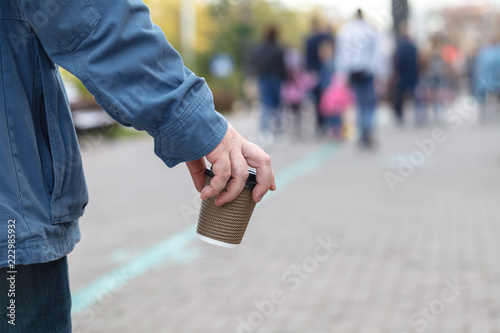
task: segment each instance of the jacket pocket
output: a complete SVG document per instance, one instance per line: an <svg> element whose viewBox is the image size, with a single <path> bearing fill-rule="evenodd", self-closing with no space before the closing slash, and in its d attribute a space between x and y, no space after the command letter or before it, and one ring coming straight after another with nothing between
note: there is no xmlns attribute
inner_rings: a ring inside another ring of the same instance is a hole
<svg viewBox="0 0 500 333"><path fill-rule="evenodd" d="M87 192L78 142L76 135L64 89L57 67L50 59L45 52L37 37L34 38L36 57L35 100L35 112L33 113L37 142L48 199L50 204L52 224L73 221L81 216L88 201Z"/></svg>
<svg viewBox="0 0 500 333"><path fill-rule="evenodd" d="M34 110L33 114L34 126L40 160L47 194L49 201L51 200L54 188L54 176L53 160L47 118L47 108L45 102L44 89L42 75L42 63L40 53L38 46L39 42L35 39L35 50L36 54L35 61L35 84L33 101L34 99Z"/></svg>

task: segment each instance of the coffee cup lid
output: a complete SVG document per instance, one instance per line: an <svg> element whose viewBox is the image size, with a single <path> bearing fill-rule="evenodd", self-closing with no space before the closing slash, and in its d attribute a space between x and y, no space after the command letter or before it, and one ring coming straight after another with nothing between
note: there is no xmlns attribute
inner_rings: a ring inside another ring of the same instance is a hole
<svg viewBox="0 0 500 333"><path fill-rule="evenodd" d="M249 170L249 175L247 179L244 187L248 189L253 190L253 189L257 184L256 176L256 172L250 169ZM214 174L212 170L210 169L206 169L205 174L209 176L210 177L214 177Z"/></svg>

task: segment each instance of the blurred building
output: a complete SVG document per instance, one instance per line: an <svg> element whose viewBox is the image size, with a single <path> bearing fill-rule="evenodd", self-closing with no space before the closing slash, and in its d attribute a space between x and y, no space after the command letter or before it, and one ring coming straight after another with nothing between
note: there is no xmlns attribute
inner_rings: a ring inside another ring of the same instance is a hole
<svg viewBox="0 0 500 333"><path fill-rule="evenodd" d="M482 5L470 5L444 9L441 14L444 25L444 33L448 38L449 42L459 47L467 53L474 52L476 48L489 43L493 40L497 38L500 30L500 10L492 6Z"/></svg>

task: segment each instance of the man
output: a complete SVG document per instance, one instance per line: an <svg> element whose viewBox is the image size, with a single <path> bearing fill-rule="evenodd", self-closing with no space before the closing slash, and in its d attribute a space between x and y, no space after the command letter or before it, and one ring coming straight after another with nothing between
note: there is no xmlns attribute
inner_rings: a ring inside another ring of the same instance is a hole
<svg viewBox="0 0 500 333"><path fill-rule="evenodd" d="M282 133L283 130L279 112L279 108L281 103L281 87L282 83L285 78L284 51L279 42L279 31L276 26L272 25L265 30L262 40L252 52L250 62L258 78L258 85L260 98L262 106L261 122L260 129L263 134L271 134L273 137Z"/></svg>
<svg viewBox="0 0 500 333"><path fill-rule="evenodd" d="M362 148L373 148L374 143L373 139L374 119L374 114L376 106L376 96L374 86L374 81L377 68L380 64L380 60L377 48L377 35L373 28L365 22L362 11L358 9L355 20L349 23L341 29L338 35L337 44L337 69L347 74L356 97L358 112L358 129L360 133L360 143Z"/></svg>
<svg viewBox="0 0 500 333"><path fill-rule="evenodd" d="M306 69L316 77L320 77L320 71L322 67L322 63L319 52L321 46L326 43L334 43L334 38L328 27L323 24L319 19L319 18L314 17L311 22L312 31L309 37L307 38L305 43L306 47ZM314 88L312 92L315 104L317 120L317 130L319 135L323 134L325 130L325 122L324 118L319 111L319 103L322 93L322 89L319 82Z"/></svg>
<svg viewBox="0 0 500 333"><path fill-rule="evenodd" d="M491 114L487 102L490 96L496 102L500 97L500 38L494 39L493 38L489 44L485 45L479 50L474 66L475 77L474 80L474 96L478 99L480 106L480 119L481 123L486 124L492 120L491 117L497 115ZM496 109L494 112L498 112Z"/></svg>
<svg viewBox="0 0 500 333"><path fill-rule="evenodd" d="M396 93L394 106L397 124L401 126L404 122L404 100L407 94L414 101L415 115L417 125L423 125L425 121L425 115L419 106L419 102L416 93L417 86L419 79L419 63L417 47L413 42L409 34L407 22L402 22L400 26L396 50L394 56L394 71L396 75Z"/></svg>
<svg viewBox="0 0 500 333"><path fill-rule="evenodd" d="M0 208L0 304L4 315L0 323L0 332L71 332L70 297L66 256L80 239L78 221L88 201L80 153L65 93L56 64L61 65L80 79L104 109L121 124L146 131L154 137L155 152L170 168L185 161L202 199L217 195L216 204L221 205L234 199L243 188L248 173L247 164L257 168L257 185L253 192L253 200L260 201L265 193L276 188L269 158L260 148L242 138L214 108L211 93L204 80L197 77L183 65L181 57L168 43L160 29L151 22L148 8L139 0L85 0L79 1L57 0L2 0L0 4ZM215 175L208 187L203 189L205 164L204 155L211 164ZM13 305L15 321L8 323L11 314ZM222 191L228 181L227 191Z"/></svg>

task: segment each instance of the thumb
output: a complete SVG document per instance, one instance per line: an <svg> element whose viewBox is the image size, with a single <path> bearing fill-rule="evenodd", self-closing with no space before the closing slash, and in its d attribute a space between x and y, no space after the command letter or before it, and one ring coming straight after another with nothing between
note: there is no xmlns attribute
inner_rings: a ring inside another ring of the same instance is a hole
<svg viewBox="0 0 500 333"><path fill-rule="evenodd" d="M200 159L193 161L189 161L185 162L188 169L192 178L194 185L197 191L200 192L203 190L205 182L205 175L206 165L205 158L200 158Z"/></svg>

